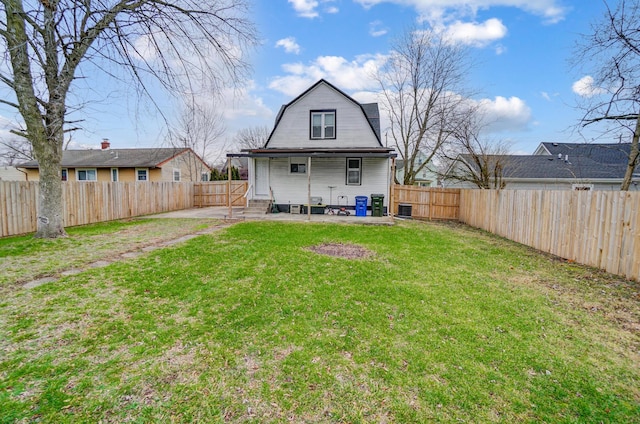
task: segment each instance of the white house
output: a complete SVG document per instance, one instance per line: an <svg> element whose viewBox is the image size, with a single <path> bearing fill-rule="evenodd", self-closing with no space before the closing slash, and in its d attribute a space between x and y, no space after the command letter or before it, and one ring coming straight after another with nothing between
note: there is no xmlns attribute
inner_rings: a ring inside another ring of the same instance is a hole
<svg viewBox="0 0 640 424"><path fill-rule="evenodd" d="M276 118L275 125L265 145L258 149L245 149L238 153L232 153L227 157L248 157L249 201L262 200L272 201L280 211L297 210L296 205L319 204L335 207L345 206L353 210L357 196L367 196L369 211L371 204L370 194L384 194L384 209L388 205L390 185L392 180L391 163L396 154L393 149L384 147L380 138L380 121L377 103L361 104L325 80L321 80L281 108Z"/></svg>

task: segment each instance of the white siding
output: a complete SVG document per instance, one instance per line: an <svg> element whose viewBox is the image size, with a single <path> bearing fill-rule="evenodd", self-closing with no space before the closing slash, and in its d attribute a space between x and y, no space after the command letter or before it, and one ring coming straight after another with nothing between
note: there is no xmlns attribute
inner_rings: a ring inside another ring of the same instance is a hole
<svg viewBox="0 0 640 424"><path fill-rule="evenodd" d="M389 163L388 159L362 158L362 185L346 185L346 158L313 158L311 165L311 196L320 196L324 205L332 201L334 205L338 204L338 196L347 196L349 206L355 205L355 196L369 196L373 194L385 194L384 205L388 203L387 183L390 175ZM270 160L270 182L274 195L275 203L280 204L306 204L308 197L307 174L289 174L289 159L283 158ZM329 186L336 186L330 191ZM367 204L370 205L370 198Z"/></svg>
<svg viewBox="0 0 640 424"><path fill-rule="evenodd" d="M269 141L268 148L350 148L354 147L358 148L381 147L360 106L349 100L342 94L325 84L321 83L286 109ZM323 109L336 109L336 139L310 140L310 111Z"/></svg>

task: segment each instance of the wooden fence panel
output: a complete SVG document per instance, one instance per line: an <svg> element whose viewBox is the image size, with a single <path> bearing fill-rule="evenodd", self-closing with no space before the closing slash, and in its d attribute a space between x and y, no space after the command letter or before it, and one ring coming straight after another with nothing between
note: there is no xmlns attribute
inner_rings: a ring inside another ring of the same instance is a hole
<svg viewBox="0 0 640 424"><path fill-rule="evenodd" d="M612 273L640 281L640 192L602 191L476 190L462 190L460 197L460 221L543 251L580 263L600 268Z"/></svg>
<svg viewBox="0 0 640 424"><path fill-rule="evenodd" d="M434 219L457 220L459 215L460 197L460 189L425 188L414 186L395 185L393 191L394 195L394 199L393 203L396 208L400 204L410 204L412 207L412 217L420 219ZM392 212L397 214L397 209Z"/></svg>
<svg viewBox="0 0 640 424"><path fill-rule="evenodd" d="M63 217L65 226L74 226L170 211L193 207L194 194L193 183L152 182L66 182L63 185ZM0 237L35 232L37 227L38 182L0 181Z"/></svg>
<svg viewBox="0 0 640 424"><path fill-rule="evenodd" d="M224 206L228 206L228 191L229 181L213 181L211 182L200 182L194 184L194 205L197 207ZM248 181L233 180L231 183L231 192L232 206L246 206L246 201L244 196L248 187Z"/></svg>

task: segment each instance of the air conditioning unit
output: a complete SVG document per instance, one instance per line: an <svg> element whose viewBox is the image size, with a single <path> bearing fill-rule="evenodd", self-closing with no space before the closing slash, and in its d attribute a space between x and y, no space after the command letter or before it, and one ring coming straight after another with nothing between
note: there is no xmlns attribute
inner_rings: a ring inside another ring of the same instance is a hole
<svg viewBox="0 0 640 424"><path fill-rule="evenodd" d="M290 213L293 214L300 214L301 212L301 205L290 205Z"/></svg>

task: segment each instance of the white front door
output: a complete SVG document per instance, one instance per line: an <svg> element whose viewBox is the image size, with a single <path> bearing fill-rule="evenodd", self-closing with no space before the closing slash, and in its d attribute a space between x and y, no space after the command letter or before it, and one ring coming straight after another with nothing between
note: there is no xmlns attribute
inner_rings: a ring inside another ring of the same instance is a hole
<svg viewBox="0 0 640 424"><path fill-rule="evenodd" d="M269 159L265 158L256 158L255 161L256 170L255 177L255 194L260 197L265 196L269 196Z"/></svg>

